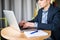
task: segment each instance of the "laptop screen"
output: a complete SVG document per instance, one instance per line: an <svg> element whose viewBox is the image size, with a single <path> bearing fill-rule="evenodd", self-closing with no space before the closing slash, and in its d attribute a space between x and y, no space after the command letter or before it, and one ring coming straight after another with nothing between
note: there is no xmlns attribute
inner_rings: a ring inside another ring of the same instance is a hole
<svg viewBox="0 0 60 40"><path fill-rule="evenodd" d="M17 22L16 18L13 11L7 10L3 10L4 14L7 19L8 22L11 27L12 24L12 28L13 26L16 30L20 31L20 29Z"/></svg>

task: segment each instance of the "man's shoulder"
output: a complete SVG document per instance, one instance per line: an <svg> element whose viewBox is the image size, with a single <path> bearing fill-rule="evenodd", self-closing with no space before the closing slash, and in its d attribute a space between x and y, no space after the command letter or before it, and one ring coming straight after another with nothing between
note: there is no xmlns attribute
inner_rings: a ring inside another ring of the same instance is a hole
<svg viewBox="0 0 60 40"><path fill-rule="evenodd" d="M55 6L52 8L56 11L60 11L60 7L56 6Z"/></svg>
<svg viewBox="0 0 60 40"><path fill-rule="evenodd" d="M50 8L51 12L54 14L58 12L60 12L60 7L56 6L53 6L53 4Z"/></svg>
<svg viewBox="0 0 60 40"><path fill-rule="evenodd" d="M52 13L53 15L58 14L60 15L60 7L56 6L55 5L52 9Z"/></svg>

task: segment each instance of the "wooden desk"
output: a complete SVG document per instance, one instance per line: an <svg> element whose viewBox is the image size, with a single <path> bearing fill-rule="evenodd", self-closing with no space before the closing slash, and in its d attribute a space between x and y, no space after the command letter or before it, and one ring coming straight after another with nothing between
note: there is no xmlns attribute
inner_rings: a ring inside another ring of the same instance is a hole
<svg viewBox="0 0 60 40"><path fill-rule="evenodd" d="M44 31L48 33L48 35L47 36L35 37L31 38L27 38L24 34L24 32L21 32L21 33L13 28L11 27L7 27L1 30L1 36L9 40L43 40L47 38L51 35L51 31L43 30Z"/></svg>

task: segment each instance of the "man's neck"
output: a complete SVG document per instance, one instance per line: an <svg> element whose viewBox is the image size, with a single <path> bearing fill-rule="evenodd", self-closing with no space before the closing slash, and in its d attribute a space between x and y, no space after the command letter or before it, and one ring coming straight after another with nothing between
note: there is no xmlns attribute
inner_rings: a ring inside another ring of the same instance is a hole
<svg viewBox="0 0 60 40"><path fill-rule="evenodd" d="M42 10L47 11L49 9L50 5L51 4L48 5Z"/></svg>

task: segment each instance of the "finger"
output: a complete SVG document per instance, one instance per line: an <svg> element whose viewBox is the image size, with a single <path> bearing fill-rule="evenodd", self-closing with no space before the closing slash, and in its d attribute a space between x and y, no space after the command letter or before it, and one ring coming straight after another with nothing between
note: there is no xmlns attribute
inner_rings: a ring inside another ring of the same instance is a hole
<svg viewBox="0 0 60 40"><path fill-rule="evenodd" d="M24 23L23 28L27 28L27 25L25 24Z"/></svg>

